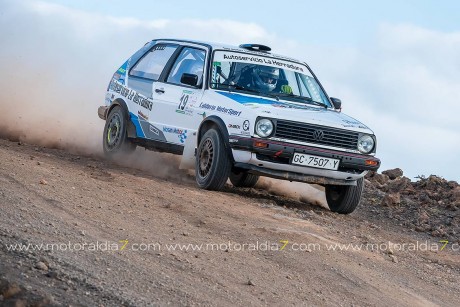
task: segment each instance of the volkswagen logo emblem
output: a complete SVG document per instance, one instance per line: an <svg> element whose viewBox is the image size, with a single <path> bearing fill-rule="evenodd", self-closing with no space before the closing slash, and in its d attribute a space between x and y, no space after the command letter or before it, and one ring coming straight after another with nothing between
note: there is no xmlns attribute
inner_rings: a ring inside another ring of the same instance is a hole
<svg viewBox="0 0 460 307"><path fill-rule="evenodd" d="M313 138L318 141L321 141L322 140L324 136L324 132L321 130L315 130L313 133Z"/></svg>

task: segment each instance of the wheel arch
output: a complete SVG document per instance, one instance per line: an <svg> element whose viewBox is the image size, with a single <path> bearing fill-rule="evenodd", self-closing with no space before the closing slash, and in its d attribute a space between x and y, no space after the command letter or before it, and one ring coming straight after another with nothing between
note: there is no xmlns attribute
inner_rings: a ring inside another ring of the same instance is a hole
<svg viewBox="0 0 460 307"><path fill-rule="evenodd" d="M110 114L111 110L117 106L120 106L124 112L125 118L128 124L127 125L127 133L129 138L134 138L137 136L136 131L136 129L130 118L129 114L129 110L128 106L124 100L120 98L116 98L109 107L108 112L107 110L107 115Z"/></svg>
<svg viewBox="0 0 460 307"><path fill-rule="evenodd" d="M235 162L229 141L229 134L225 124L223 120L219 117L215 115L210 116L205 118L200 125L198 129L197 136L197 145L199 145L203 136L209 129L214 128L219 132L223 140L225 148L229 157L232 162Z"/></svg>

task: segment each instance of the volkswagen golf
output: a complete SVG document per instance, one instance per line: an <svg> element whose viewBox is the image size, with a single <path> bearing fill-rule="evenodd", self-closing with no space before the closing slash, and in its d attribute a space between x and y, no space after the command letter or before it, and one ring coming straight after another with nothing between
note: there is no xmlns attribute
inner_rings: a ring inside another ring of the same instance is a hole
<svg viewBox="0 0 460 307"><path fill-rule="evenodd" d="M104 105L98 108L98 116L105 121L103 136L103 150L108 157L131 152L138 146L152 150L182 155L180 168L195 169L197 186L210 190L222 190L228 179L235 187L253 187L261 176L320 185L324 186L327 202L332 211L345 214L353 212L360 202L364 184L364 177L369 170L376 171L380 165L380 161L376 156L376 137L371 129L359 121L341 112L341 100L329 97L314 73L305 62L272 53L270 47L258 44L245 44L235 46L195 41L168 39L157 39L149 42L125 61L114 73L107 88Z"/></svg>

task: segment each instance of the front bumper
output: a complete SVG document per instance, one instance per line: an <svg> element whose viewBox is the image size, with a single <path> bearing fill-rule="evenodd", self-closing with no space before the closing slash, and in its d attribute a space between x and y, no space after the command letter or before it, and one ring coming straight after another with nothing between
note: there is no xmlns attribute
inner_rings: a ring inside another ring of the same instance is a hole
<svg viewBox="0 0 460 307"><path fill-rule="evenodd" d="M235 167L247 170L252 173L286 180L306 182L327 185L325 184L344 185L355 185L357 180L363 177L369 170L376 171L380 166L380 160L372 156L348 153L344 152L289 143L255 138L249 138L234 136L229 136L230 145L236 157ZM327 158L340 159L340 164L338 170L331 170L309 167L295 165L291 163L294 153L302 153ZM259 143L259 147L254 145L255 142Z"/></svg>

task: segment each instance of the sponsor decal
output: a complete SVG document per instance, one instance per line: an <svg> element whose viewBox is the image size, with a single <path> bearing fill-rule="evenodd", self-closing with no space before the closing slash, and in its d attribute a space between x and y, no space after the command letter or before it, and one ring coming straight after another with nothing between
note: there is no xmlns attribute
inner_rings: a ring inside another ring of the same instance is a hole
<svg viewBox="0 0 460 307"><path fill-rule="evenodd" d="M137 104L144 108L145 108L151 111L153 105L153 101L142 95L133 90L126 87L118 81L114 80L113 79L110 85L110 90L114 91L115 92Z"/></svg>
<svg viewBox="0 0 460 307"><path fill-rule="evenodd" d="M357 121L349 120L341 120L345 123L341 125L344 127L356 127L364 129L369 129L368 127L361 123Z"/></svg>
<svg viewBox="0 0 460 307"><path fill-rule="evenodd" d="M241 126L240 125L232 124L228 124L228 128L240 130L241 128Z"/></svg>
<svg viewBox="0 0 460 307"><path fill-rule="evenodd" d="M252 49L249 53L248 50L244 50L244 54L245 53L257 54L263 56L267 56L267 53L253 50ZM241 48L225 47L221 48L227 51L232 51L236 52L241 53ZM277 58L284 59L284 60L296 62L297 60L295 59L280 55L276 55Z"/></svg>
<svg viewBox="0 0 460 307"><path fill-rule="evenodd" d="M159 50L164 50L166 46L164 45L159 45L155 46L152 50L152 51Z"/></svg>
<svg viewBox="0 0 460 307"><path fill-rule="evenodd" d="M295 71L301 72L308 71L305 66L300 64L279 59L272 58L261 56L246 54L237 53L229 52L216 52L214 57L214 61L218 62L225 61L232 61L256 64L275 67Z"/></svg>
<svg viewBox="0 0 460 307"><path fill-rule="evenodd" d="M323 110L325 109L314 108L316 107L304 106L298 105L286 103L282 102L284 103L273 103L272 106L275 107L279 108L296 109L300 109L314 111L318 111Z"/></svg>
<svg viewBox="0 0 460 307"><path fill-rule="evenodd" d="M307 105L298 104L290 103L282 101L277 102L273 100L265 98L255 97L251 97L239 94L234 93L224 92L217 91L216 93L220 94L237 102L245 106L255 109L260 108L261 105L270 105L274 107L285 108L300 109L312 111L324 111L324 109ZM264 111L262 112L270 113L270 111Z"/></svg>
<svg viewBox="0 0 460 307"><path fill-rule="evenodd" d="M129 65L130 59L124 63L123 64L118 70L114 73L113 78L119 82L121 84L125 84L126 75L127 69L128 71Z"/></svg>
<svg viewBox="0 0 460 307"><path fill-rule="evenodd" d="M150 132L151 132L157 135L158 137L160 133L159 129L152 125L150 125L149 128Z"/></svg>
<svg viewBox="0 0 460 307"><path fill-rule="evenodd" d="M240 135L250 135L249 128L250 130L250 121L248 120L244 120L243 124L229 124L227 125L230 131L231 128L232 130L231 134Z"/></svg>
<svg viewBox="0 0 460 307"><path fill-rule="evenodd" d="M119 84L123 85L125 84L124 77L119 77L117 80L117 77L115 75L121 76L119 74L115 74L112 80L113 80L110 85L110 88L112 88L112 83L113 81L117 81Z"/></svg>
<svg viewBox="0 0 460 307"><path fill-rule="evenodd" d="M345 123L351 125L357 125L361 124L361 123L357 121L345 120L341 120Z"/></svg>
<svg viewBox="0 0 460 307"><path fill-rule="evenodd" d="M221 62L213 62L212 69L211 78L212 82L219 83L221 83L221 78L220 74L217 73L218 69L217 67L221 67Z"/></svg>
<svg viewBox="0 0 460 307"><path fill-rule="evenodd" d="M206 103L201 102L203 103L200 103L199 107L203 109L205 109L212 110L212 111L216 109L216 106L215 105L211 105Z"/></svg>
<svg viewBox="0 0 460 307"><path fill-rule="evenodd" d="M243 111L238 111L231 108L221 107L223 106L217 106L202 102L201 104L200 102L199 108L215 111L222 113L227 114L231 116L240 116L242 112Z"/></svg>
<svg viewBox="0 0 460 307"><path fill-rule="evenodd" d="M206 118L207 114L206 116L206 112L202 112L204 113L196 113L201 116L202 116L203 119Z"/></svg>
<svg viewBox="0 0 460 307"><path fill-rule="evenodd" d="M150 118L146 115L140 110L138 112L138 116L142 119L146 121L148 121L148 118Z"/></svg>
<svg viewBox="0 0 460 307"><path fill-rule="evenodd" d="M195 96L195 92L188 90L184 90L179 100L179 104L176 110L176 113L192 116L193 114L193 110L192 108L197 100L197 97Z"/></svg>
<svg viewBox="0 0 460 307"><path fill-rule="evenodd" d="M182 110L177 110L174 112L181 114L191 116L193 115L193 111L186 110L188 111Z"/></svg>
<svg viewBox="0 0 460 307"><path fill-rule="evenodd" d="M260 107L260 105L259 104L251 103L245 103L247 104L243 104L245 105L243 106L250 107L253 109L261 108Z"/></svg>
<svg viewBox="0 0 460 307"><path fill-rule="evenodd" d="M175 128L173 127L165 127L167 126L163 127L163 132L175 134L177 134L180 142L183 143L184 143L186 138L187 138L187 130Z"/></svg>
<svg viewBox="0 0 460 307"><path fill-rule="evenodd" d="M181 143L184 143L186 138L187 138L186 132L188 131L186 129L182 134L178 135L179 139Z"/></svg>
<svg viewBox="0 0 460 307"><path fill-rule="evenodd" d="M245 120L243 123L243 129L244 131L248 131L250 127L250 123L249 120Z"/></svg>

